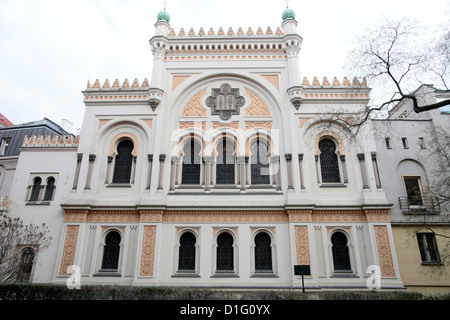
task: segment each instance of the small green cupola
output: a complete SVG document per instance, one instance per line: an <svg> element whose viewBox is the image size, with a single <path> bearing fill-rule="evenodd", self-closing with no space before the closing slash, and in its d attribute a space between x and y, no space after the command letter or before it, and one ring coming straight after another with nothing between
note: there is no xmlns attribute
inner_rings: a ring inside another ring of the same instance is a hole
<svg viewBox="0 0 450 320"><path fill-rule="evenodd" d="M290 19L295 20L295 13L293 9L292 11L292 9L288 7L288 8L283 11L282 16L282 20L284 21Z"/></svg>
<svg viewBox="0 0 450 320"><path fill-rule="evenodd" d="M165 9L161 11L157 14L157 19L158 23L159 21L163 21L169 23L170 23L170 16L168 12Z"/></svg>

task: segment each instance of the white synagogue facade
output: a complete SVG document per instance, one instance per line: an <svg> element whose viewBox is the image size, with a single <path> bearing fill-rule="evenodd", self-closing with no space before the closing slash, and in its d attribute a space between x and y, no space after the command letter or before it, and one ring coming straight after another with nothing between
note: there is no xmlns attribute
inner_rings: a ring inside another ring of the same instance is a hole
<svg viewBox="0 0 450 320"><path fill-rule="evenodd" d="M294 274L294 265L309 265L311 273L304 278L306 289L366 289L370 266L379 266L382 289L405 289L400 277L390 221L390 205L379 180L374 139L364 133L350 139L350 133L337 122L324 125L321 116L339 111L349 120L368 104L370 90L364 81L343 79L323 80L301 78L299 55L302 43L293 9L285 9L281 27L271 30L202 30L197 32L171 29L169 13L160 11L150 43L154 58L151 77L142 81L89 81L84 92L85 118L81 132L75 143L44 143L28 137L22 147L10 196L9 214L21 216L25 222L44 222L51 227L54 243L42 255L38 252L31 276L33 282L66 283L72 265L78 266L81 273L81 284L117 284L128 285L248 288L300 288L302 277ZM50 176L54 178L54 194L44 200L37 193L30 199L36 176L43 181Z"/></svg>

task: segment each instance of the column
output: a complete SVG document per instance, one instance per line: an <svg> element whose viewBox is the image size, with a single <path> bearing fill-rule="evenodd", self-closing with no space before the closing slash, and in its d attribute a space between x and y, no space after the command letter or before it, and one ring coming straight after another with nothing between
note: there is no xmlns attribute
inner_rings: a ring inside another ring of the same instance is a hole
<svg viewBox="0 0 450 320"><path fill-rule="evenodd" d="M362 177L363 189L367 189L369 188L367 182L367 178L365 166L365 157L363 153L358 153L357 156L359 161L361 173Z"/></svg>
<svg viewBox="0 0 450 320"><path fill-rule="evenodd" d="M341 165L342 165L343 177L343 181L344 183L348 183L348 179L345 160L345 155L340 155Z"/></svg>
<svg viewBox="0 0 450 320"><path fill-rule="evenodd" d="M110 182L110 180L109 180L111 176L111 168L112 164L113 156L108 156L107 161L107 169L105 181L105 184L109 184Z"/></svg>
<svg viewBox="0 0 450 320"><path fill-rule="evenodd" d="M381 188L381 182L379 174L378 165L377 167L376 153L371 153L372 163L373 168L374 172L375 179L377 188Z"/></svg>
<svg viewBox="0 0 450 320"><path fill-rule="evenodd" d="M319 155L315 155L315 165L316 169L317 183L320 183L321 181L319 166Z"/></svg>
<svg viewBox="0 0 450 320"><path fill-rule="evenodd" d="M136 166L137 156L133 156L132 168L131 173L131 184L134 184L135 178Z"/></svg>
<svg viewBox="0 0 450 320"><path fill-rule="evenodd" d="M285 157L287 162L287 166L288 182L288 190L293 190L292 181L292 167L291 169L292 161L292 154L285 154Z"/></svg>
<svg viewBox="0 0 450 320"><path fill-rule="evenodd" d="M93 164L95 160L96 156L92 154L90 154L89 157L89 161L88 174L86 182L85 190L90 190L90 186L91 178L92 174Z"/></svg>
<svg viewBox="0 0 450 320"><path fill-rule="evenodd" d="M214 159L212 156L204 156L203 158L205 165L205 187L204 191L208 192L209 190L210 192L211 184L211 178L212 166Z"/></svg>
<svg viewBox="0 0 450 320"><path fill-rule="evenodd" d="M240 186L240 191L246 191L246 177L245 162L246 164L245 158L247 157L243 156L238 156L237 158L237 162L239 169L240 182L241 188Z"/></svg>
<svg viewBox="0 0 450 320"><path fill-rule="evenodd" d="M298 154L299 168L300 177L300 181L301 189L305 189L304 183L303 170L303 154Z"/></svg>
<svg viewBox="0 0 450 320"><path fill-rule="evenodd" d="M160 154L159 156L160 168L159 177L159 181L157 190L163 190L163 177L164 167L164 163L166 156L165 154Z"/></svg>
<svg viewBox="0 0 450 320"><path fill-rule="evenodd" d="M74 179L72 190L76 190L77 188L79 176L81 163L82 162L82 158L83 154L78 154L77 157L77 161L76 170L75 174Z"/></svg>
<svg viewBox="0 0 450 320"><path fill-rule="evenodd" d="M152 166L153 160L153 156L152 154L148 154L148 166L147 183L146 190L150 190L151 182Z"/></svg>

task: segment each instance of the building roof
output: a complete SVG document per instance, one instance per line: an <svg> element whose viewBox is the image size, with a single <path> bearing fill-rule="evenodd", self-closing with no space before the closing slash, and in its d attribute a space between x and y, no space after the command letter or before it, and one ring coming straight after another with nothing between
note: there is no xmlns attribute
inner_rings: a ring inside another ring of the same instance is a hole
<svg viewBox="0 0 450 320"><path fill-rule="evenodd" d="M76 137L46 117L42 120L34 121L11 126L7 127L0 128L0 141L3 139L8 139L9 143L8 148L2 156L15 156L19 155L21 147L25 137L38 136L55 136L72 136L72 139Z"/></svg>
<svg viewBox="0 0 450 320"><path fill-rule="evenodd" d="M13 126L14 124L2 114L0 112L0 127L6 127Z"/></svg>

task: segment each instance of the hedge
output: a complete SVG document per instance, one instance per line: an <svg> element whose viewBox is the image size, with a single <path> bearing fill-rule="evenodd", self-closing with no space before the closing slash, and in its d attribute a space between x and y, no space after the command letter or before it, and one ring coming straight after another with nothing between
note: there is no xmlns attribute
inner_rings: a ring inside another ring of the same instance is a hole
<svg viewBox="0 0 450 320"><path fill-rule="evenodd" d="M449 300L450 294L446 295L426 296L416 292L398 291L363 291L359 292L349 291L338 291L308 292L303 295L301 291L285 290L270 290L266 289L244 290L235 289L225 290L203 288L171 287L147 287L100 285L85 285L78 289L68 289L65 285L45 284L14 284L0 284L0 300L431 300Z"/></svg>

